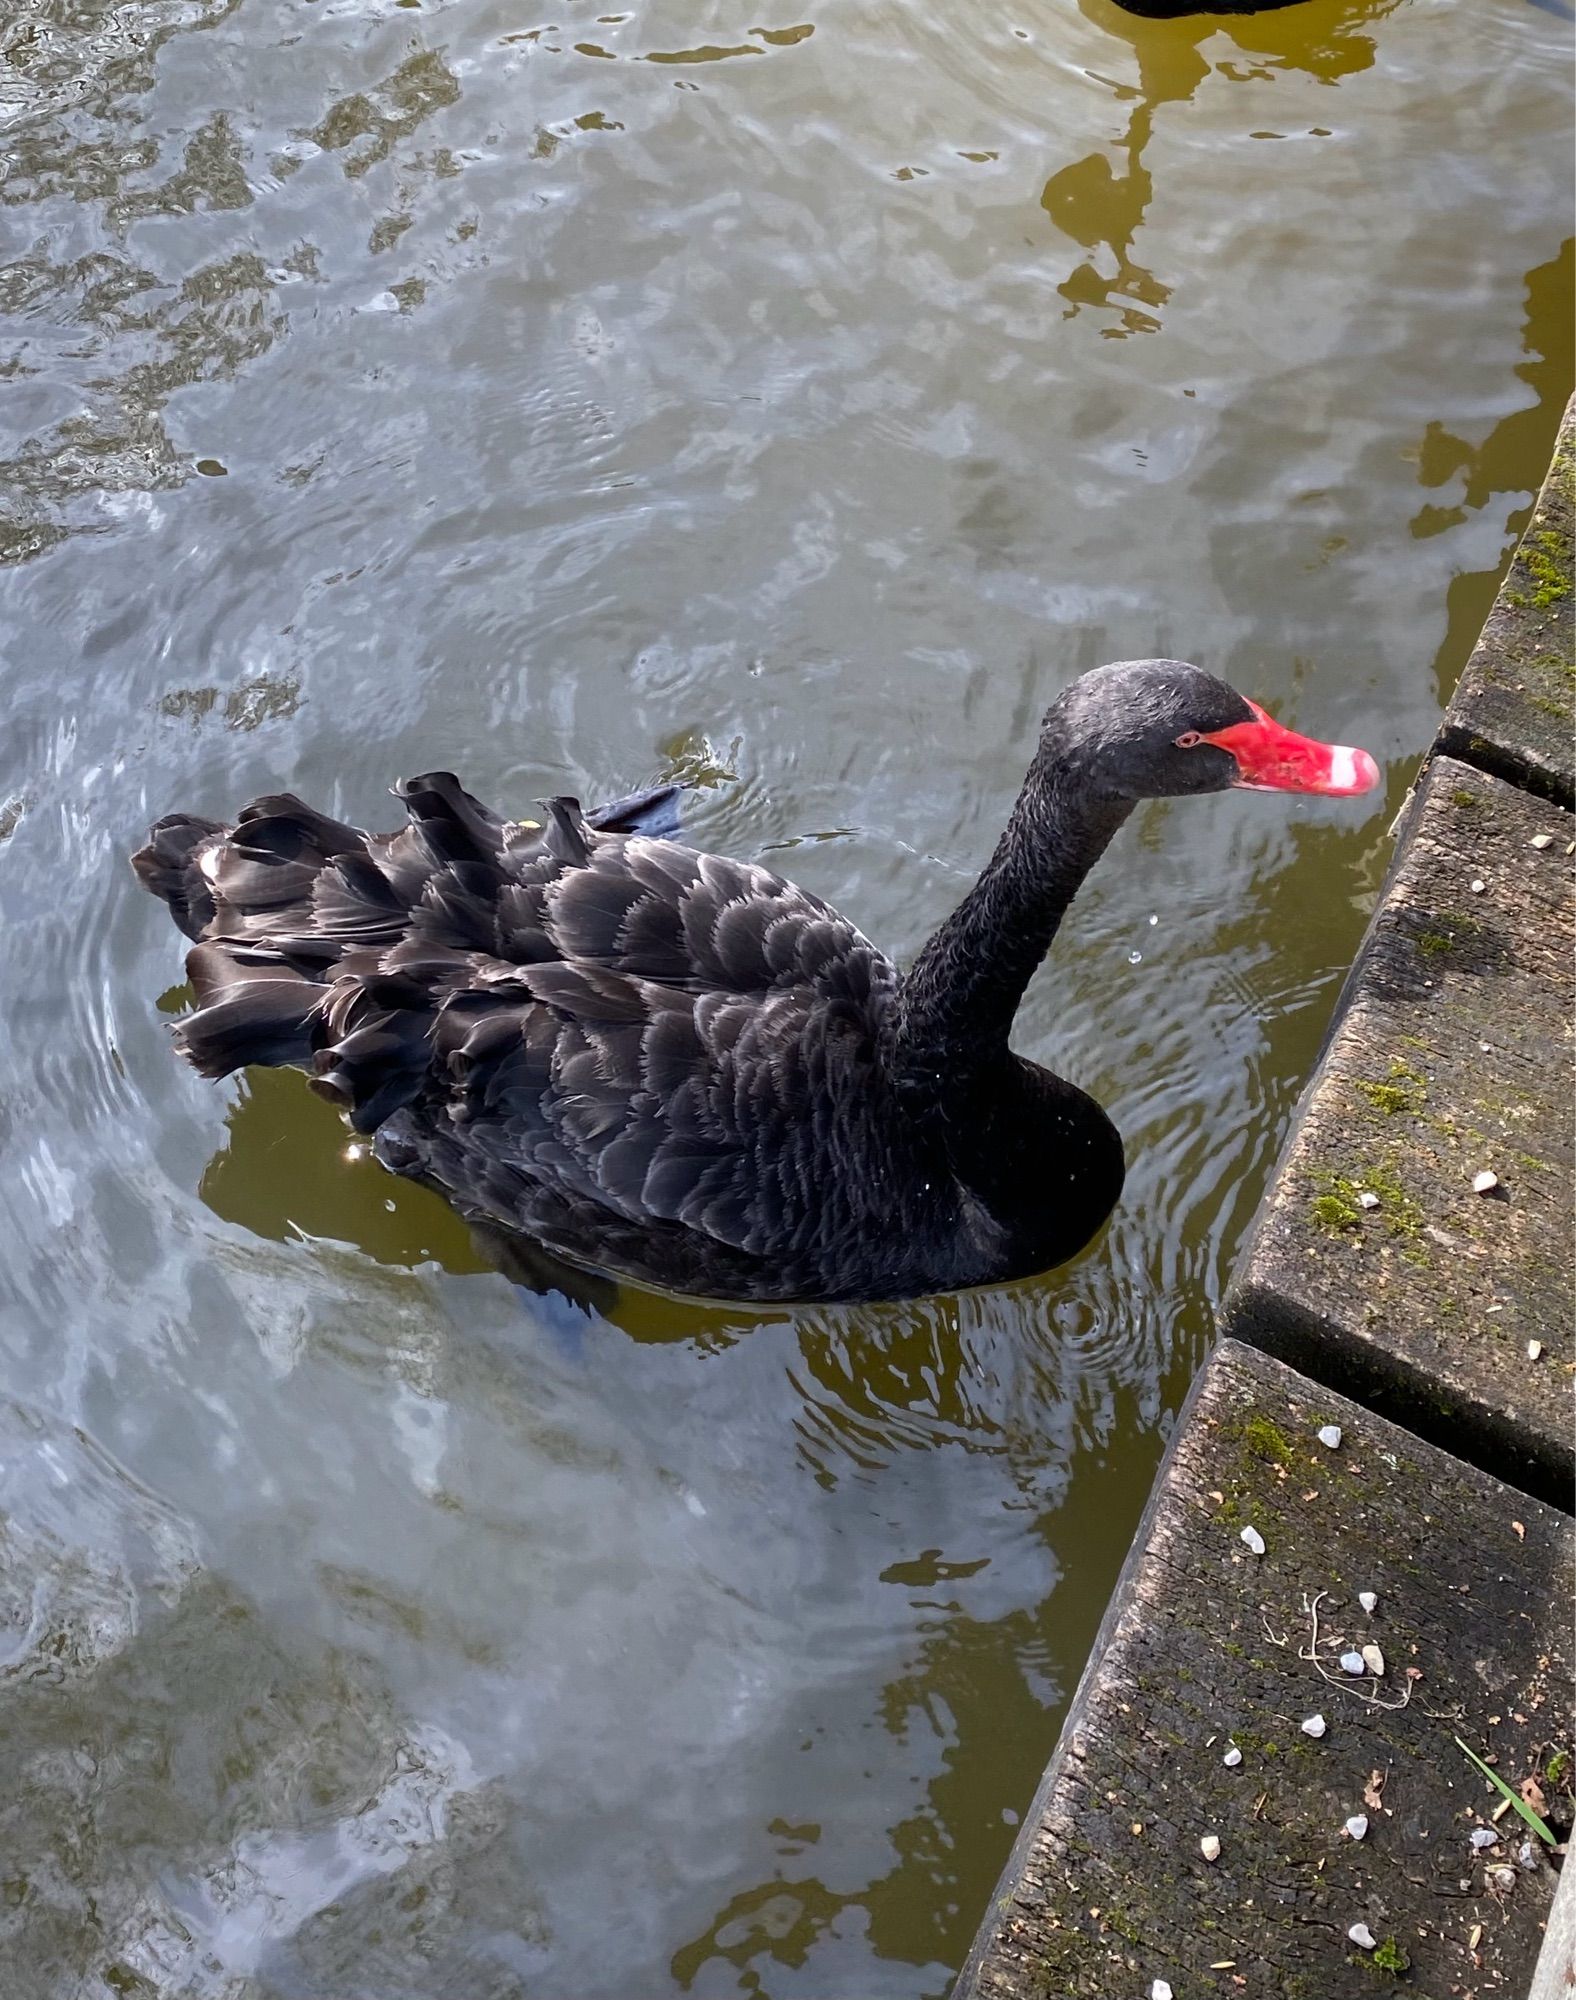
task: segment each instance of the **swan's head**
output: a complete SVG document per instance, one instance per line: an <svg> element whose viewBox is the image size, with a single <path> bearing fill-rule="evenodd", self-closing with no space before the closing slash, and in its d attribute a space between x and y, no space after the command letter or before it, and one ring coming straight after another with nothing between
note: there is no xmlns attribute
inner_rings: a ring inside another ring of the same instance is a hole
<svg viewBox="0 0 1576 2000"><path fill-rule="evenodd" d="M1114 797L1136 799L1214 792L1232 788L1353 796L1373 790L1382 775L1374 759L1363 749L1319 742L1284 727L1225 682L1185 661L1153 659L1113 663L1085 673L1056 699L1045 717L1044 740L1077 781Z"/></svg>

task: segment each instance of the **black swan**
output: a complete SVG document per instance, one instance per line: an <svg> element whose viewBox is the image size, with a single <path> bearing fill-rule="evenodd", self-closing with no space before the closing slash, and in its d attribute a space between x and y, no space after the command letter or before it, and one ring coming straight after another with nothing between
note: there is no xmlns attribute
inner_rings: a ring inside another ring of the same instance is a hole
<svg viewBox="0 0 1576 2000"><path fill-rule="evenodd" d="M1372 789L1380 772L1366 752L1298 737L1212 675L1184 662L1147 659L1087 672L1050 705L1027 778L992 859L905 975L834 909L763 867L694 851L664 836L677 829L672 786L585 815L573 798L547 801L545 824L502 822L441 771L397 784L409 823L394 835L370 835L281 794L253 801L232 828L182 813L159 821L132 865L196 944L186 959L198 1006L175 1030L182 1053L210 1078L249 1064L298 1064L374 1143L384 1166L437 1187L467 1214L526 1236L572 1264L681 1293L754 1301L893 1299L1018 1278L1064 1262L1090 1240L1112 1210L1125 1177L1121 1138L1093 1099L1008 1046L1017 1005L1080 883L1140 799L1244 788L1352 795Z"/></svg>

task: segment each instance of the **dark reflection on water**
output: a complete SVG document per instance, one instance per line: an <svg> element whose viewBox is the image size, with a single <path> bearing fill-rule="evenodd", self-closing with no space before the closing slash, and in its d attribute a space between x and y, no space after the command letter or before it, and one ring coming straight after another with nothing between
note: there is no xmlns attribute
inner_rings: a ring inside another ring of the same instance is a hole
<svg viewBox="0 0 1576 2000"><path fill-rule="evenodd" d="M493 0L50 3L1 22L0 659L0 1150L0 1951L9 1995L390 1996L939 1995L962 1957L1080 1669L1230 1262L1385 866L1385 827L1529 502L1571 373L1567 31L1520 0L1400 9L1316 0L1259 18L1147 24L1095 0L996 14L840 0L809 18L706 5L527 18ZM148 817L289 785L365 824L389 824L394 776L444 763L509 810L564 788L602 797L678 769L698 778L693 837L786 868L907 956L989 850L1050 693L1097 659L1164 650L1202 658L1295 722L1394 759L1389 799L1363 807L1234 798L1145 810L1092 884L1023 1013L1019 1042L1110 1104L1133 1157L1129 1193L1100 1243L1051 1281L889 1309L735 1312L614 1288L581 1303L528 1289L433 1196L380 1175L298 1077L258 1075L214 1091L176 1068L164 1033L179 942L124 866Z"/></svg>
<svg viewBox="0 0 1576 2000"><path fill-rule="evenodd" d="M408 1267L434 1260L451 1272L476 1272L495 1267L456 1212L433 1193L380 1170L366 1145L351 1138L339 1113L307 1088L305 1079L296 1072L259 1070L246 1074L227 1122L228 1143L210 1162L199 1181L200 1198L220 1217L278 1241L314 1236L353 1244L365 1255L381 1262Z"/></svg>
<svg viewBox="0 0 1576 2000"><path fill-rule="evenodd" d="M1108 251L1103 272L1096 261L1084 261L1057 286L1073 317L1085 305L1112 309L1116 317L1103 331L1110 338L1160 330L1158 310L1171 297L1172 287L1136 259L1133 246L1155 191L1145 157L1159 112L1166 106L1191 103L1208 76L1268 79L1277 70L1297 70L1327 84L1369 68L1376 59L1376 42L1363 29L1391 13L1402 0L1363 0L1334 9L1298 7L1295 11L1228 20L1192 17L1169 22L1163 31L1152 21L1136 21L1112 0L1077 0L1086 18L1133 47L1138 81L1109 85L1113 97L1127 108L1125 129L1114 142L1119 168L1104 149L1056 171L1045 184L1040 203L1060 231L1087 249ZM1329 129L1315 126L1306 137L1332 138ZM1284 139L1293 135L1266 131L1255 138ZM1222 56L1217 47L1223 40L1235 50Z"/></svg>

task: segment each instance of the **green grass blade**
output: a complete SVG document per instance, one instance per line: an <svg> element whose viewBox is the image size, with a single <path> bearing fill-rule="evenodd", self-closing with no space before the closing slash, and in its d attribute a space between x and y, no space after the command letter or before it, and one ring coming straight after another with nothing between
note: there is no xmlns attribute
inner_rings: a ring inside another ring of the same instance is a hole
<svg viewBox="0 0 1576 2000"><path fill-rule="evenodd" d="M1507 1782L1457 1735L1453 1738L1467 1757L1503 1796L1531 1829L1546 1843L1552 1847L1557 1844L1555 1836L1545 1822Z"/></svg>

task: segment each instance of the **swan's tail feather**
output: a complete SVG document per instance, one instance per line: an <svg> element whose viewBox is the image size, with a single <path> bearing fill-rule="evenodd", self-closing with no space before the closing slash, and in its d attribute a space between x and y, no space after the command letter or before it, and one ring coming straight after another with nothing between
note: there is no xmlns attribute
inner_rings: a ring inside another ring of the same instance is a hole
<svg viewBox="0 0 1576 2000"><path fill-rule="evenodd" d="M587 822L599 832L642 836L648 838L675 838L681 831L680 801L685 787L677 783L668 783L648 790L623 796L586 813Z"/></svg>
<svg viewBox="0 0 1576 2000"><path fill-rule="evenodd" d="M216 1078L248 1065L296 1065L313 1071L313 1087L346 1110L358 1131L370 1132L418 1095L433 1057L432 1028L445 1001L463 985L470 954L497 955L500 899L515 881L511 842L519 834L464 791L452 774L435 771L396 786L410 822L393 836L375 836L318 812L291 794L261 796L242 809L233 828L181 813L157 822L131 865L195 945L186 962L198 1005L176 1028L177 1047L203 1075ZM622 798L583 818L570 801L555 801L543 844L582 864L588 856L587 831L663 837L677 830L679 786L669 784Z"/></svg>
<svg viewBox="0 0 1576 2000"><path fill-rule="evenodd" d="M217 822L194 815L176 814L161 819L151 827L147 843L132 856L132 866L144 886L166 903L176 924L189 938L198 939L214 914L214 902L198 865L200 849L212 838L224 835L227 830Z"/></svg>
<svg viewBox="0 0 1576 2000"><path fill-rule="evenodd" d="M310 1061L314 1046L314 1034L327 988L275 958L246 953L230 944L200 943L188 954L187 968L199 1005L175 1030L176 1046L202 1075L215 1079L249 1064L276 1066Z"/></svg>
<svg viewBox="0 0 1576 2000"><path fill-rule="evenodd" d="M320 1046L314 1058L312 1088L347 1112L356 1131L368 1134L418 1095L431 1058L431 1033L439 998L432 985L410 976L363 971L344 974L324 998Z"/></svg>
<svg viewBox="0 0 1576 2000"><path fill-rule="evenodd" d="M243 808L232 829L183 816L162 822L132 862L141 881L166 902L179 925L198 940L186 959L197 1005L176 1029L176 1045L200 1073L216 1078L248 1065L299 1066L315 1072L315 1087L348 1110L356 1127L367 1132L418 1093L426 1070L432 1023L457 960L438 937L418 955L427 978L388 969L386 960L415 941L424 918L437 918L432 892L456 874L500 886L501 827L445 773L410 787L411 823L393 838L373 836L321 813L289 794L262 796ZM466 913L474 919L485 896L474 893Z"/></svg>

